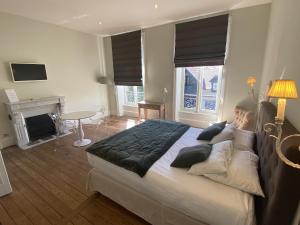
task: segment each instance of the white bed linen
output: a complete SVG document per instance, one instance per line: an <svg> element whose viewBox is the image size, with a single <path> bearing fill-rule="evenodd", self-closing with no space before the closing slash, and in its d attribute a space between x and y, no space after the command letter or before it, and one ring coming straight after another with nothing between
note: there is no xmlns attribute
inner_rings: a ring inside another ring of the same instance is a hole
<svg viewBox="0 0 300 225"><path fill-rule="evenodd" d="M170 167L171 162L175 159L180 149L186 146L193 146L202 143L196 139L201 129L196 128L190 128L159 160L155 162L144 177L140 178L137 174L110 163L92 154L88 153L88 161L94 168L109 177L151 198L160 202L165 205L191 217L210 225L250 225L254 224L254 209L253 196L249 194L225 185L217 183L204 177L200 176L188 175L186 169L179 169Z"/></svg>

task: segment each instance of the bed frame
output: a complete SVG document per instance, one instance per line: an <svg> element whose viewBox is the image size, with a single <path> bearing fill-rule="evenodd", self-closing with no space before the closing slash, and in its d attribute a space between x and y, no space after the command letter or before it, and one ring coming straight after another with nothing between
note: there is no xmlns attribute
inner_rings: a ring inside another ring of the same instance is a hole
<svg viewBox="0 0 300 225"><path fill-rule="evenodd" d="M145 220L151 224L156 225L209 225L193 218L185 214L167 206L162 204L150 196L145 195L145 194L133 189L126 185L126 179L125 181L120 178L120 180L116 180L102 173L95 168L89 173L88 180L88 191L97 191L119 204L131 212L137 215Z"/></svg>
<svg viewBox="0 0 300 225"><path fill-rule="evenodd" d="M265 123L274 122L276 112L276 108L269 102L263 102L260 107L256 131L256 137L255 149L260 158L259 171L260 178L263 190L265 194L266 198L256 197L255 201L256 205L256 209L257 225L291 225L299 202L300 194L300 171L292 168L286 165L280 160L279 160L274 148L275 144L273 140L262 130ZM159 202L154 200L150 197L139 193L126 185L126 181L119 180L117 181L103 174L95 168L90 173L88 179L88 189L94 191L96 190L152 224L159 225L209 225L200 221L194 219L180 212L163 205ZM297 151L300 140L293 139L284 146L284 151L287 157L293 161L300 163L300 151ZM286 120L283 129L283 136L299 132Z"/></svg>
<svg viewBox="0 0 300 225"><path fill-rule="evenodd" d="M261 198L257 197L255 200L256 206L257 225L291 225L299 203L300 195L300 171L287 165L280 160L275 150L275 140L267 135L263 128L264 124L269 123L274 123L274 119L276 115L276 107L269 102L262 102L260 105L256 130L256 148L255 148L260 159L259 170L260 179L262 188L265 194L266 198ZM296 163L300 163L299 138L292 138L283 145L283 153L292 161ZM286 119L283 126L283 137L300 132Z"/></svg>

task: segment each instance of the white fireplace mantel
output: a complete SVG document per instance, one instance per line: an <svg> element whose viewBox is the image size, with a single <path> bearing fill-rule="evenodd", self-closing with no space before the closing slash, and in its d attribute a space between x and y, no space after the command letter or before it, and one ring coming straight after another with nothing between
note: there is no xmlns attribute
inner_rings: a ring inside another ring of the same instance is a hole
<svg viewBox="0 0 300 225"><path fill-rule="evenodd" d="M52 113L56 113L60 114L64 113L64 96L53 96L49 97L34 99L22 100L17 102L11 103L5 103L8 109L9 117L12 122L15 132L18 146L22 149L27 149L47 141L41 141L38 143L30 143L25 121L25 118L31 117L44 114Z"/></svg>
<svg viewBox="0 0 300 225"><path fill-rule="evenodd" d="M30 117L43 114L43 112L48 113L52 112L63 113L64 111L64 97L62 96L51 96L53 97L49 97L34 99L22 100L18 102L10 103L6 103L10 115L13 119L13 114L21 112L22 113L24 118Z"/></svg>

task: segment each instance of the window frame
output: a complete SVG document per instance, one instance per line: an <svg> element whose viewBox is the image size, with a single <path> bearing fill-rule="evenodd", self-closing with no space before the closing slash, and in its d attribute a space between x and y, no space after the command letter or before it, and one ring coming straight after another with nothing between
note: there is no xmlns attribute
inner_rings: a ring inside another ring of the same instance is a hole
<svg viewBox="0 0 300 225"><path fill-rule="evenodd" d="M197 90L196 103L196 107L191 109L184 107L184 100L185 78L185 67L176 68L179 70L177 70L180 74L181 77L182 75L182 80L180 98L180 111L185 113L204 114L209 114L218 115L220 107L221 95L222 79L224 66L222 65L218 65L216 66L220 66L220 71L218 75L218 82L216 96L216 108L215 110L211 110L201 109L202 101L202 95L203 97L202 88L203 80L203 72L201 72L201 67L206 67L204 66L197 66L200 67L200 76L198 81Z"/></svg>
<svg viewBox="0 0 300 225"><path fill-rule="evenodd" d="M138 86L124 86L124 93L125 99L123 100L125 100L123 105L127 106L136 107L137 107L138 103L138 95L139 91L138 90ZM127 99L128 94L127 93L128 87L133 87L134 102L133 104L128 102L128 97ZM144 93L144 88L142 85L143 89L143 96L145 92Z"/></svg>
<svg viewBox="0 0 300 225"><path fill-rule="evenodd" d="M119 103L117 104L121 107L125 106L134 107L138 108L138 86L123 86L122 85L123 89L121 92L125 93L124 94L122 97L123 102L119 105ZM145 76L145 40L145 35L144 31L141 31L141 56L142 74L142 86L141 86L143 89L143 100L145 100L145 84L144 80ZM130 87L134 87L134 104L132 104L128 102L127 93L127 88Z"/></svg>

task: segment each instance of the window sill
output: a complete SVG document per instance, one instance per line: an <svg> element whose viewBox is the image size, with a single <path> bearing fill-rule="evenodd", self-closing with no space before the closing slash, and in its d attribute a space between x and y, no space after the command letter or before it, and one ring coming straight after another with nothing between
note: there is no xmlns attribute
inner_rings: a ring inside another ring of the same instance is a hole
<svg viewBox="0 0 300 225"><path fill-rule="evenodd" d="M138 105L134 105L124 104L122 105L126 107L138 108Z"/></svg>
<svg viewBox="0 0 300 225"><path fill-rule="evenodd" d="M181 110L177 112L180 113L186 114L201 115L211 115L216 116L217 114L217 112L205 111L198 112L192 111L187 111Z"/></svg>

